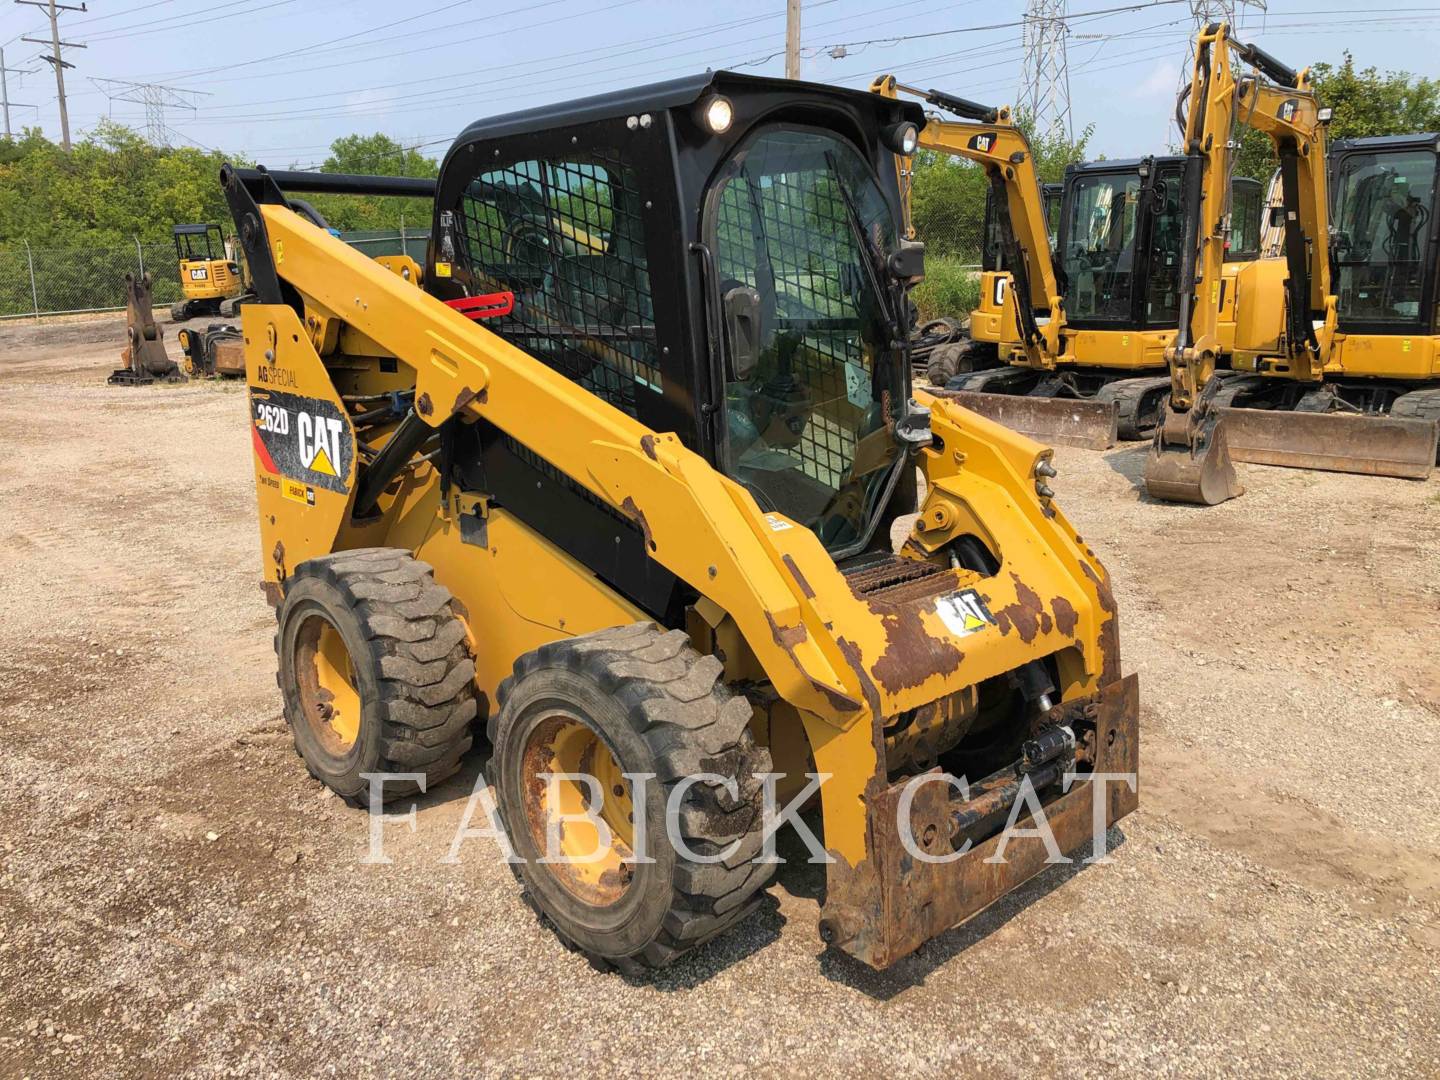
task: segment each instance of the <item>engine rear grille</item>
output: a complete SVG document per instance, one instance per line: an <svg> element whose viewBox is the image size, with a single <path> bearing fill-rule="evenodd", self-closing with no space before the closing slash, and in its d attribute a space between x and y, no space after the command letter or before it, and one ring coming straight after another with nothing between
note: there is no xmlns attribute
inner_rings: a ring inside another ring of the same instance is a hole
<svg viewBox="0 0 1440 1080"><path fill-rule="evenodd" d="M882 555L853 563L842 569L854 595L862 597L871 597L929 578L937 578L933 583L939 589L950 585L951 570L931 563L891 555Z"/></svg>

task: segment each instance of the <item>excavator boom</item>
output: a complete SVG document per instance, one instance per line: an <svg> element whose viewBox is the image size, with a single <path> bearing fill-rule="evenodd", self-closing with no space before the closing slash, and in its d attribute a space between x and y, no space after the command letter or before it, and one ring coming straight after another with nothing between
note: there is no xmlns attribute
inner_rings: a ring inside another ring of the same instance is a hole
<svg viewBox="0 0 1440 1080"><path fill-rule="evenodd" d="M1064 303L1051 255L1043 190L1027 136L1014 123L1008 106L992 107L939 91L908 87L889 74L872 82L871 91L892 98L903 92L960 118L956 120L930 119L918 136L919 149L961 157L983 167L989 183L1009 281L1007 310L1012 312L1025 367L1053 372L1063 351ZM1118 406L1111 400L996 394L936 388L930 392L1040 441L1096 449L1106 449L1117 441ZM911 209L909 184L902 184L903 212L909 226ZM1037 308L1050 310L1049 319L1042 324L1033 314ZM910 176L911 161L901 161L902 177Z"/></svg>
<svg viewBox="0 0 1440 1080"><path fill-rule="evenodd" d="M1212 505L1243 493L1231 462L1240 461L1402 477L1427 476L1435 460L1435 424L1328 412L1329 396L1323 385L1337 335L1336 299L1331 290L1325 126L1330 114L1321 108L1305 71L1296 72L1256 47L1233 41L1226 24L1211 24L1199 34L1184 120L1186 153L1190 160L1185 191L1186 229L1180 280L1190 286L1182 293L1177 337L1165 354L1171 373L1171 394L1144 473L1148 493L1159 499ZM1241 123L1264 133L1273 141L1281 167L1283 278L1264 262L1251 263L1236 276L1238 312L1233 355L1237 369L1269 373L1298 385L1296 411L1256 410L1230 407L1254 379L1216 376L1221 278L1229 221L1228 192L1236 145L1232 130ZM1254 75L1237 77L1231 66L1232 56L1255 67Z"/></svg>

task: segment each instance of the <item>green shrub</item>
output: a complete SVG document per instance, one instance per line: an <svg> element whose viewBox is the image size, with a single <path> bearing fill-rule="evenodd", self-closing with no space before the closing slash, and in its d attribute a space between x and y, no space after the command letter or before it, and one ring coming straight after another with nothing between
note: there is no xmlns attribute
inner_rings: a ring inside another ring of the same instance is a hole
<svg viewBox="0 0 1440 1080"><path fill-rule="evenodd" d="M931 256L926 259L926 272L924 280L910 293L919 310L921 322L941 317L968 317L979 301L979 277L978 270L968 268L958 259Z"/></svg>

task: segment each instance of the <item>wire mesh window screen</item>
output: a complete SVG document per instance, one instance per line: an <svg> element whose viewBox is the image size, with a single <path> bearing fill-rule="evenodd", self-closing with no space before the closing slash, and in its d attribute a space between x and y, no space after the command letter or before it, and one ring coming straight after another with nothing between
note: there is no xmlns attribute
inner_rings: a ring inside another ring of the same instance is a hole
<svg viewBox="0 0 1440 1080"><path fill-rule="evenodd" d="M868 405L873 370L856 328L860 313L855 296L862 256L853 234L836 176L824 158L806 157L810 167L765 173L756 183L736 178L721 191L716 214L716 261L722 294L739 283L754 288L763 297L774 296L774 321L784 329L778 336L772 388L797 400L804 396L810 408L797 443L788 450L800 459L801 472L832 489L838 488L853 458L857 414Z"/></svg>
<svg viewBox="0 0 1440 1080"><path fill-rule="evenodd" d="M457 217L473 289L513 291L516 301L511 315L487 320L486 326L631 416L640 417L647 398L658 398L661 388L651 286L646 258L641 198L632 167L619 155L590 154L583 160L529 160L480 174L469 185Z"/></svg>

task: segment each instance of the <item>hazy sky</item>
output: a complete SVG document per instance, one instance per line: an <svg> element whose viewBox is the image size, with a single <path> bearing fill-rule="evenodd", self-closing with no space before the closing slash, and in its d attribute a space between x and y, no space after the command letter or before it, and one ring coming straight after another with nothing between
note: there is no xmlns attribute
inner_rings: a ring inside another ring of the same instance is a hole
<svg viewBox="0 0 1440 1080"><path fill-rule="evenodd" d="M196 108L166 110L173 140L244 153L275 167L317 164L332 139L345 133L382 131L438 157L451 137L477 117L716 67L777 75L783 71L784 0L734 0L727 4L641 0L248 0L90 0L88 12L62 15L62 38L89 45L66 52L72 134L77 137L107 113L138 128L144 126L144 105L107 98L92 76L164 84L183 91ZM997 104L1015 100L1020 77L1022 0L898 0L806 0L803 19L803 78L863 87L877 73L894 71L905 81ZM1070 0L1069 70L1075 130L1094 124L1091 152L1117 157L1157 151L1174 138L1169 118L1191 23L1189 2L1170 0L1116 12L1124 0ZM1440 76L1440 7L1405 0L1359 12L1341 0L1272 0L1266 12L1246 8L1240 34L1296 67L1351 51L1359 64ZM39 124L52 139L60 136L53 75L19 35L48 36L48 22L38 9L0 3L0 31L7 67L36 69L10 81L10 98L39 106L11 110L14 127Z"/></svg>

